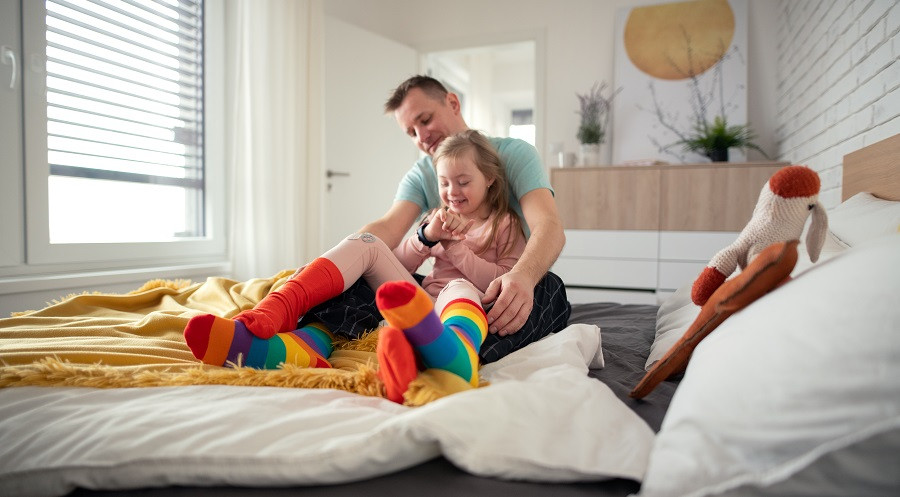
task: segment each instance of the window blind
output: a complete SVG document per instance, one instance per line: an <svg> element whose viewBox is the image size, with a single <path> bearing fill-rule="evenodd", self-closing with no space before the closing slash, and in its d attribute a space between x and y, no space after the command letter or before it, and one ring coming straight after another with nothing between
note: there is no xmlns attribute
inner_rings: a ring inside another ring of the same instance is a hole
<svg viewBox="0 0 900 497"><path fill-rule="evenodd" d="M51 177L88 179L125 184L157 185L184 191L178 198L187 204L180 212L187 217L172 236L203 236L203 193L204 189L203 146L203 33L202 0L47 0L46 5L46 64L48 160Z"/></svg>

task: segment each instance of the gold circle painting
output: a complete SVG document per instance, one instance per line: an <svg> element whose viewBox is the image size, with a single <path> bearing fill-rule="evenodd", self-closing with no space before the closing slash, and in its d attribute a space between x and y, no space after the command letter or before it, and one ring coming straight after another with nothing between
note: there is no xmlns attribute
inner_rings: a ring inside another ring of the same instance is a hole
<svg viewBox="0 0 900 497"><path fill-rule="evenodd" d="M624 31L624 44L627 55L636 67L652 77L668 80L680 80L701 74L715 65L725 54L733 39L735 28L734 14L727 0L696 0L634 8L629 14Z"/></svg>

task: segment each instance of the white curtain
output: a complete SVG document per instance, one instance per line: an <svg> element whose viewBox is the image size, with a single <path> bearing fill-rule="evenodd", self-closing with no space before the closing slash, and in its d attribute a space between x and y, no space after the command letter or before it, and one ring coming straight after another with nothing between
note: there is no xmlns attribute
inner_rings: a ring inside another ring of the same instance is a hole
<svg viewBox="0 0 900 497"><path fill-rule="evenodd" d="M226 118L229 224L229 246L234 278L238 280L270 276L283 269L299 267L317 254L321 239L319 212L323 184L321 169L323 142L321 127L323 26L324 22L322 0L227 0L226 5L227 70L226 93L227 112Z"/></svg>

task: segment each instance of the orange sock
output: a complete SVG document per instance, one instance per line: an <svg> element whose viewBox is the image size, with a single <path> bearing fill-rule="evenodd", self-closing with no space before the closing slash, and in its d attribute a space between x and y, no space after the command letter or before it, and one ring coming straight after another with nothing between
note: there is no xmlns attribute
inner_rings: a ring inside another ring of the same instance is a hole
<svg viewBox="0 0 900 497"><path fill-rule="evenodd" d="M276 291L269 294L252 309L241 312L233 318L242 322L253 335L265 339L270 338L276 334L291 331L296 328L297 320L311 308L340 294L344 288L343 275L335 264L328 259L321 257L311 262L295 277L287 282Z"/></svg>
<svg viewBox="0 0 900 497"><path fill-rule="evenodd" d="M403 395L408 389L409 383L417 377L418 373L417 361L412 347L400 329L392 326L384 326L379 332L376 350L379 366L378 375L385 386L386 397L390 400L402 404L404 400Z"/></svg>

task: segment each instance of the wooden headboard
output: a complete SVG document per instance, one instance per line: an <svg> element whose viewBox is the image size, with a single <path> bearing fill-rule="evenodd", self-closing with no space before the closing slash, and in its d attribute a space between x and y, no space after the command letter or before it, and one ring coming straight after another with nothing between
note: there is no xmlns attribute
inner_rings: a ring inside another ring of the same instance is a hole
<svg viewBox="0 0 900 497"><path fill-rule="evenodd" d="M843 156L842 201L859 192L870 192L877 197L889 200L900 201L900 134L898 134Z"/></svg>

